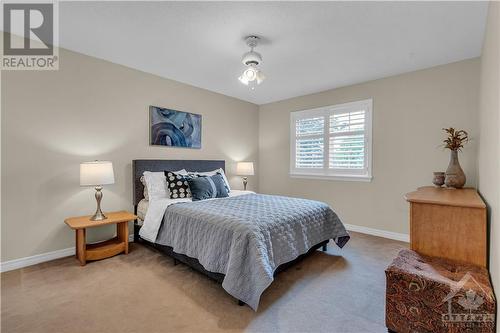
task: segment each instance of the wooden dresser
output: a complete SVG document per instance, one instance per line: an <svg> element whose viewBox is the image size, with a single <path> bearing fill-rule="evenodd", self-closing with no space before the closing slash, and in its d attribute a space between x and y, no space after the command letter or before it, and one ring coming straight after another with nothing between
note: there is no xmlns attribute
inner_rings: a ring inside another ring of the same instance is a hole
<svg viewBox="0 0 500 333"><path fill-rule="evenodd" d="M455 189L437 188L438 187L419 187L417 191L406 194L405 198L410 204L410 237L411 249L426 255L441 257L467 262L486 267L487 263L487 220L486 205L474 188Z"/></svg>

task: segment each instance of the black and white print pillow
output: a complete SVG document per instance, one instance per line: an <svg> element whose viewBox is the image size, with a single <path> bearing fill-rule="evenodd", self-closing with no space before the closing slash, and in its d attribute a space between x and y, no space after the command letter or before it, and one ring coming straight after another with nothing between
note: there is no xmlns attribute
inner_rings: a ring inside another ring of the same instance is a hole
<svg viewBox="0 0 500 333"><path fill-rule="evenodd" d="M179 174L177 174L171 171L164 171L166 179L167 185L171 199L190 198L191 194L189 186L187 179L188 176L184 176Z"/></svg>

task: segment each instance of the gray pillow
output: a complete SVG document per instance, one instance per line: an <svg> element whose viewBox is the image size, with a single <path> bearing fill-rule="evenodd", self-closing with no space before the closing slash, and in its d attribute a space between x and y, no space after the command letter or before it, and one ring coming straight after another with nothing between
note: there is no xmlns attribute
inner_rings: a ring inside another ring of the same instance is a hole
<svg viewBox="0 0 500 333"><path fill-rule="evenodd" d="M194 178L188 178L187 180L193 201L197 201L202 200L213 198L219 198L228 197L228 191L226 187L226 184L221 174L217 174L212 176L202 176Z"/></svg>

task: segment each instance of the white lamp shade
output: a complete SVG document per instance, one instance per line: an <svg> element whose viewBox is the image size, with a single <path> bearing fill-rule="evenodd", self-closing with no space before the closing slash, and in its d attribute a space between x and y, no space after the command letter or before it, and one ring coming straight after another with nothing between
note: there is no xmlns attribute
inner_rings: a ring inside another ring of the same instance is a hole
<svg viewBox="0 0 500 333"><path fill-rule="evenodd" d="M80 163L80 186L96 186L101 185L114 184L114 175L112 162L106 161L95 161L91 162Z"/></svg>
<svg viewBox="0 0 500 333"><path fill-rule="evenodd" d="M238 162L237 165L236 171L237 175L245 176L249 176L254 175L254 169L253 162Z"/></svg>

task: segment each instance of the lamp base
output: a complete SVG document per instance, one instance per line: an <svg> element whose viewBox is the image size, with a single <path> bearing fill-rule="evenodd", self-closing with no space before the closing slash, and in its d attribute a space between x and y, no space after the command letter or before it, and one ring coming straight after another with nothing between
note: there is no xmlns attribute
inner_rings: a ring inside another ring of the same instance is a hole
<svg viewBox="0 0 500 333"><path fill-rule="evenodd" d="M248 181L248 177L242 177L243 179L244 190L246 191Z"/></svg>
<svg viewBox="0 0 500 333"><path fill-rule="evenodd" d="M92 221L101 221L107 219L107 218L103 213L100 206L101 201L102 197L102 191L101 193L102 187L103 186L96 186L95 189L96 191L95 196L97 203L97 208L95 214L89 219Z"/></svg>
<svg viewBox="0 0 500 333"><path fill-rule="evenodd" d="M94 215L89 219L92 221L101 221L107 219L107 215L106 217L101 210L97 211L96 211Z"/></svg>

